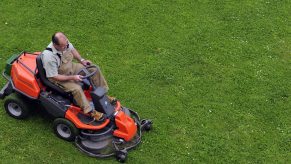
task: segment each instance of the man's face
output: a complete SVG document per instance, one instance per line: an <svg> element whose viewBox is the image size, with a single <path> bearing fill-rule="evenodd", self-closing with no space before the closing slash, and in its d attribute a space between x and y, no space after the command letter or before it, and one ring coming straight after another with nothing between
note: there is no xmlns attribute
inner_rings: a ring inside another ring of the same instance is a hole
<svg viewBox="0 0 291 164"><path fill-rule="evenodd" d="M68 49L69 47L69 42L67 38L65 37L61 37L59 40L59 45L54 44L54 47L59 51L64 51Z"/></svg>

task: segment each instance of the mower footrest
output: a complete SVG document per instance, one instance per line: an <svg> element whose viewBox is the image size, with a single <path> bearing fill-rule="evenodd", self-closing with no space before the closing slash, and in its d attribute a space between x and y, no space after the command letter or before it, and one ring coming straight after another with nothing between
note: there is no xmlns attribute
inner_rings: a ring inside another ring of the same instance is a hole
<svg viewBox="0 0 291 164"><path fill-rule="evenodd" d="M8 94L9 86L10 82L7 82L3 88L1 89L0 94L0 99L4 99L6 95L7 96L9 93Z"/></svg>

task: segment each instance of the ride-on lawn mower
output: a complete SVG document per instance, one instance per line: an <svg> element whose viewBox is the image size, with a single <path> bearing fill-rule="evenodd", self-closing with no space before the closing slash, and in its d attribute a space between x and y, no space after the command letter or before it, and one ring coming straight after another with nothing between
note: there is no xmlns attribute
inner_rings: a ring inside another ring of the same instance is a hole
<svg viewBox="0 0 291 164"><path fill-rule="evenodd" d="M127 151L137 146L141 141L142 131L147 131L151 129L153 121L145 119L141 120L136 112L128 108L124 107L117 101L110 103L104 89L99 87L94 86L90 79L96 72L89 72L88 69L97 66L91 65L79 71L79 75L83 75L84 79L80 84L82 87L86 96L90 103L96 110L105 114L107 118L100 121L96 121L87 114L84 114L80 108L75 104L71 94L65 92L60 88L52 83L46 78L45 71L42 65L41 56L41 52L29 53L23 52L17 55L14 55L7 60L6 67L2 74L8 81L2 89L0 93L0 98L5 100L4 104L6 112L11 116L17 119L23 119L29 116L29 112L34 112L39 109L33 109L28 106L32 103L37 104L41 110L44 110L54 118L53 127L54 131L58 137L68 141L74 141L77 148L90 156L97 157L107 157L115 155L118 161L123 162L127 159Z"/></svg>

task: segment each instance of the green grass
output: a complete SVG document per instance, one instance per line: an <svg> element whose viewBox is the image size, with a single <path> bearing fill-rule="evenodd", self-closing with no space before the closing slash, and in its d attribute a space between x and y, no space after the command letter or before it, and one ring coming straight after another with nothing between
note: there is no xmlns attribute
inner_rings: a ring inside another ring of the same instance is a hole
<svg viewBox="0 0 291 164"><path fill-rule="evenodd" d="M154 130L144 134L143 142L136 150L129 152L128 163L291 163L291 157L291 63L291 23L291 2L286 0L246 0L242 1L178 0L162 1L158 0L122 1L105 0L97 1L47 1L43 0L31 1L1 0L0 5L0 67L4 69L6 60L12 55L21 51L41 51L49 44L51 35L57 31L65 32L70 40L84 57L96 63L102 68L110 87L110 94L119 98L124 105L134 109L143 117L154 120ZM79 152L72 144L59 139L53 133L52 122L37 113L22 122L11 118L5 113L1 100L0 121L0 155L1 163L114 163L115 159L94 159ZM6 80L0 79L3 86Z"/></svg>

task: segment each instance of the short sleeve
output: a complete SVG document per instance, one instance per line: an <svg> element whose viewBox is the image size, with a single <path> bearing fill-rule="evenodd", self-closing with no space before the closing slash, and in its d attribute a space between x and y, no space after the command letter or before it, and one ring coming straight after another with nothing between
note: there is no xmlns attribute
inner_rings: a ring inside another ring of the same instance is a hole
<svg viewBox="0 0 291 164"><path fill-rule="evenodd" d="M75 49L73 45L69 42L69 45L68 50L71 51Z"/></svg>
<svg viewBox="0 0 291 164"><path fill-rule="evenodd" d="M50 61L45 64L47 65L44 65L44 66L46 73L47 78L53 77L58 75L58 69L57 62L54 61Z"/></svg>
<svg viewBox="0 0 291 164"><path fill-rule="evenodd" d="M57 76L58 74L58 61L50 54L44 54L42 57L43 66L45 70L47 78Z"/></svg>

